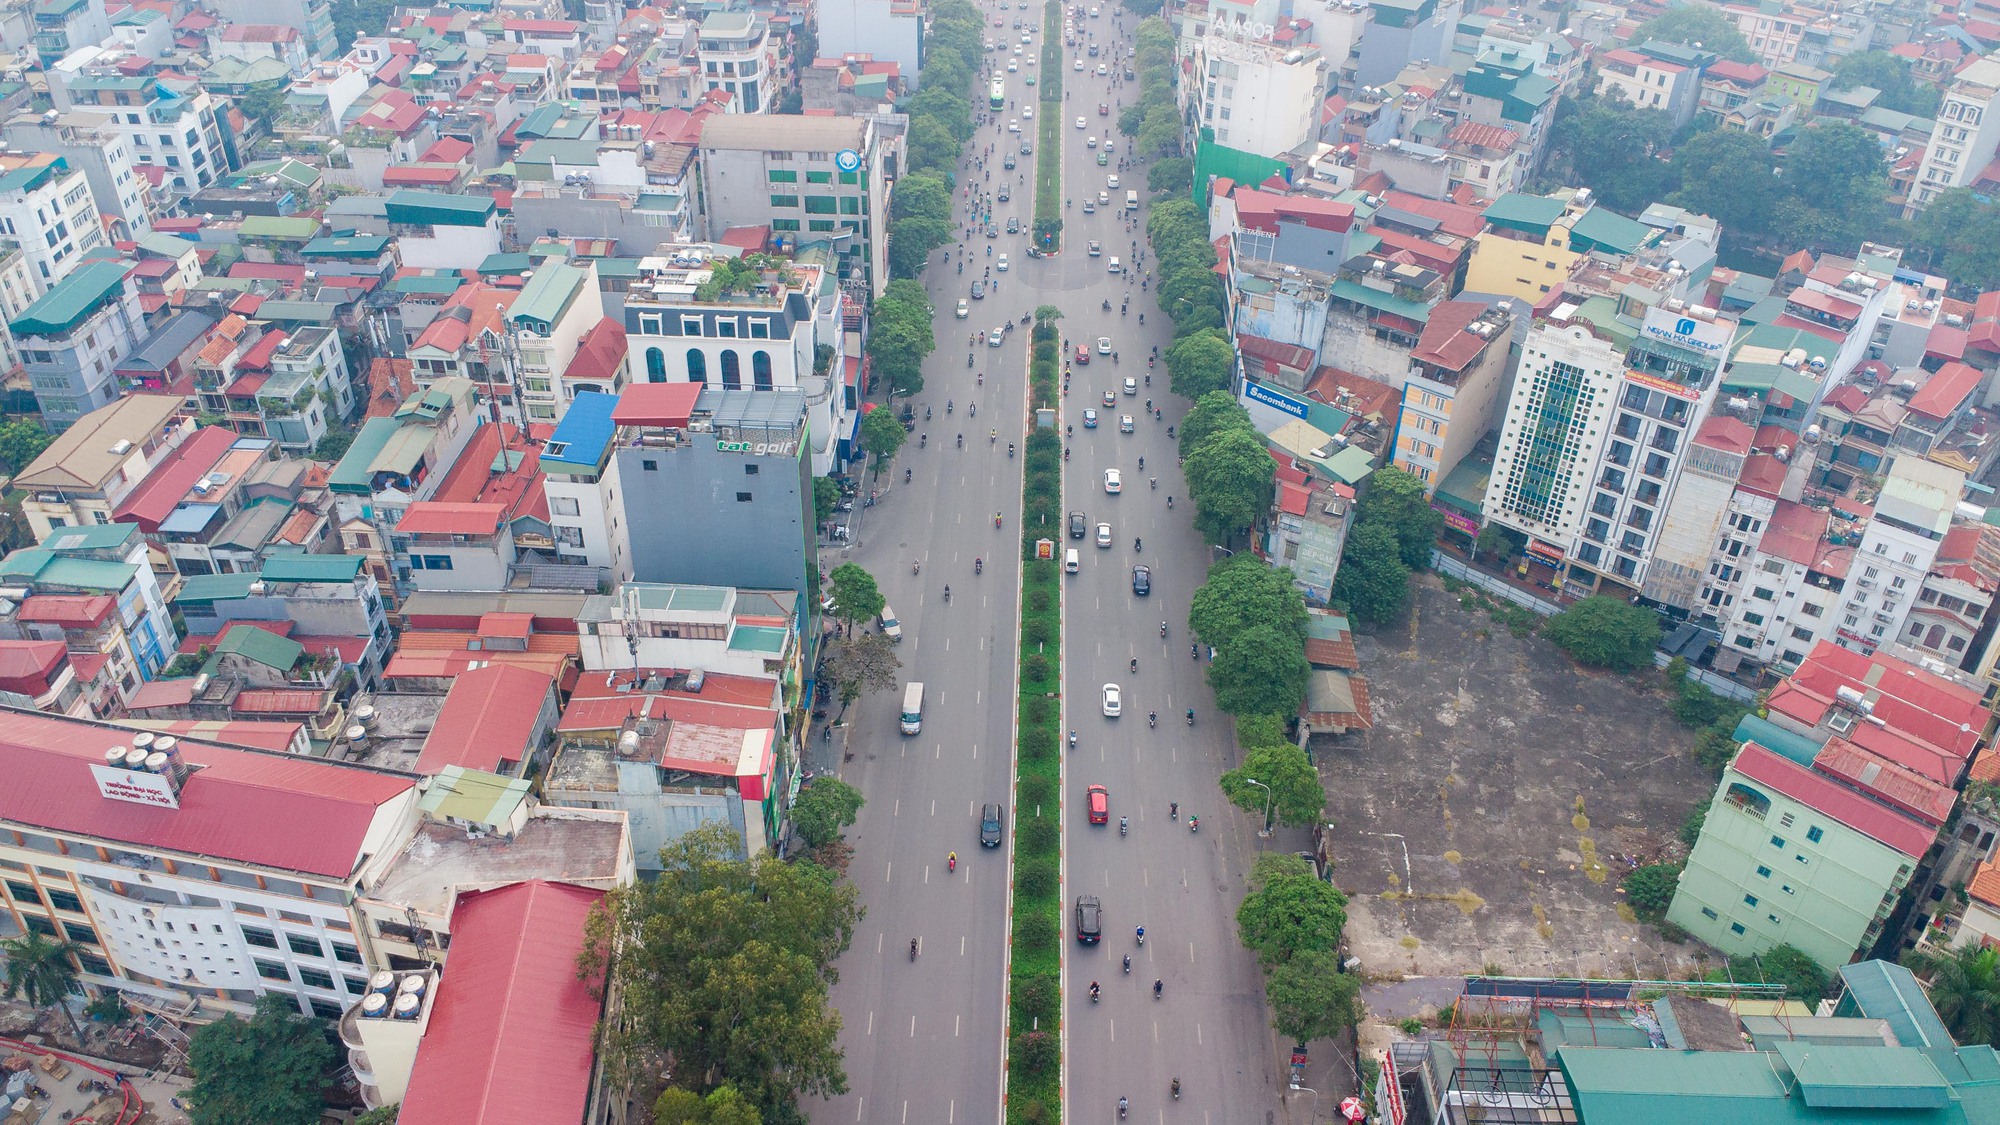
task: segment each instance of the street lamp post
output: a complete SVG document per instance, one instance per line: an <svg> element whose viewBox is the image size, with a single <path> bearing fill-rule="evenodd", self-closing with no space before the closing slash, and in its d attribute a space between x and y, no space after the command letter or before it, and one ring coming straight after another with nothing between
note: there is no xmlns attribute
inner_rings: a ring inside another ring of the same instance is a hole
<svg viewBox="0 0 2000 1125"><path fill-rule="evenodd" d="M1272 834L1270 824L1270 813L1274 794L1270 786L1255 779L1244 778L1246 784L1265 789L1267 796L1266 808L1264 812L1264 822L1258 833L1260 838L1269 838Z"/></svg>
<svg viewBox="0 0 2000 1125"><path fill-rule="evenodd" d="M1314 1094L1308 1119L1308 1125L1313 1125L1317 1118L1317 1106L1318 1090L1294 1083L1290 1085L1290 1089L1295 1092L1300 1091L1308 1092Z"/></svg>

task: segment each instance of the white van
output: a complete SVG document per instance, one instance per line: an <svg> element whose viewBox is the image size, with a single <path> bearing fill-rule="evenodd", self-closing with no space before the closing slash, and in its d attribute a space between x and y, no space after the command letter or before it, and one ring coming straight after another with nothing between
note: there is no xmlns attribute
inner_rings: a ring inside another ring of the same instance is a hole
<svg viewBox="0 0 2000 1125"><path fill-rule="evenodd" d="M902 636L902 629L892 607L885 601L878 618L878 624L881 632L893 642L900 643Z"/></svg>
<svg viewBox="0 0 2000 1125"><path fill-rule="evenodd" d="M1122 273L1122 266L1120 260L1117 256L1111 256L1108 261L1108 272L1113 274Z"/></svg>
<svg viewBox="0 0 2000 1125"><path fill-rule="evenodd" d="M1064 560L1064 569L1066 573L1074 574L1080 571L1080 558L1078 550L1074 547L1066 549Z"/></svg>
<svg viewBox="0 0 2000 1125"><path fill-rule="evenodd" d="M900 732L905 735L914 735L920 732L923 705L924 685L920 682L913 682L907 685L900 718Z"/></svg>
<svg viewBox="0 0 2000 1125"><path fill-rule="evenodd" d="M1139 199L1136 190L1127 190L1125 196L1125 210L1130 211L1139 209Z"/></svg>

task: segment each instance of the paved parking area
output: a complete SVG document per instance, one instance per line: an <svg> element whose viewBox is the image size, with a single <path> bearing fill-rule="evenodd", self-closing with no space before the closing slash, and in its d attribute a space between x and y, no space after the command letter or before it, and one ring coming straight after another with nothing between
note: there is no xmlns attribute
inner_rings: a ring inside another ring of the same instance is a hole
<svg viewBox="0 0 2000 1125"><path fill-rule="evenodd" d="M1692 966L1696 946L1670 944L1625 911L1616 884L1630 860L1673 847L1679 827L1696 801L1709 799L1714 782L1688 754L1692 736L1672 720L1652 678L1626 678L1579 669L1545 640L1513 636L1477 609L1467 610L1431 576L1421 578L1405 618L1356 641L1372 691L1375 728L1313 749L1329 794L1336 882L1352 899L1347 933L1368 975L1456 976L1494 967L1508 975L1655 976Z"/></svg>

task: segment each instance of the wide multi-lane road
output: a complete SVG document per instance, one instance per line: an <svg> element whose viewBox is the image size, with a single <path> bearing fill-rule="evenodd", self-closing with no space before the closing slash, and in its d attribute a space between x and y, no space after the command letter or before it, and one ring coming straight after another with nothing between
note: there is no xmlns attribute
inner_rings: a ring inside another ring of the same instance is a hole
<svg viewBox="0 0 2000 1125"><path fill-rule="evenodd" d="M1064 252L1050 259L1027 258L1036 161L1036 118L1045 109L1022 79L1039 71L1042 8L984 3L987 33L1003 45L985 58L1005 79L1011 105L980 128L959 172L961 222L991 213L1001 236L971 230L926 271L939 346L927 362L914 435L850 545L824 562L856 561L874 573L903 624L902 679L927 685L922 734L896 733L901 690L863 699L849 713L840 772L869 802L848 838L865 915L832 996L843 1017L849 1094L809 1108L816 1122L994 1122L1002 1111L1007 881L1005 854L977 843L980 805L1010 802L1021 463L1006 447L1024 441L1027 330L1019 321L1043 303L1061 307L1072 376L1062 424L1073 427L1064 509L1086 513L1087 538L1060 542L1082 552L1081 572L1065 578L1065 724L1080 736L1066 763L1065 902L1092 893L1105 903L1106 938L1094 949L1073 942L1073 914L1064 916L1069 1119L1113 1120L1122 1094L1137 1121L1240 1122L1286 1116L1278 1100L1282 1059L1268 1027L1255 963L1235 939L1233 915L1256 842L1251 822L1223 807L1214 779L1228 764L1227 728L1213 712L1184 622L1210 556L1190 523L1169 426L1180 420L1161 365L1148 386L1148 354L1172 339L1133 267L1145 212L1124 210L1124 191L1143 188L1143 171L1118 169L1124 138L1102 167L1095 160L1137 85L1121 81L1128 45L1110 13L1077 21L1077 46L1064 49ZM1086 824L1084 788L1107 785L1113 816L1103 828ZM1121 684L1124 715L1101 715L1102 684ZM1151 568L1152 594L1133 595L1133 565ZM1104 469L1121 470L1123 494L1104 492ZM1111 524L1112 546L1096 547L1097 523ZM1012 321L997 348L983 334ZM1118 357L1096 354L1098 337L1108 337ZM1103 984L1101 1003L1089 1002L1089 981ZM1074 365L1078 344L1092 352L1088 365ZM1083 409L1098 411L1098 428L1085 428ZM1082 212L1103 191L1109 204ZM1011 200L990 200L1004 183Z"/></svg>

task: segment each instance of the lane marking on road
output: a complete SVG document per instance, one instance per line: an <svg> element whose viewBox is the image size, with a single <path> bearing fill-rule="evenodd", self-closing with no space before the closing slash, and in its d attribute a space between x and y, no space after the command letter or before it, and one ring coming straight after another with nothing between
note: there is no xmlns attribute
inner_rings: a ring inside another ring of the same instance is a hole
<svg viewBox="0 0 2000 1125"><path fill-rule="evenodd" d="M857 1113L856 1120L861 1121L865 1120L865 1094L857 1095Z"/></svg>
<svg viewBox="0 0 2000 1125"><path fill-rule="evenodd" d="M877 1013L871 1008L867 1014L865 1035L872 1038L873 1032L873 1026L875 1019Z"/></svg>
<svg viewBox="0 0 2000 1125"><path fill-rule="evenodd" d="M954 1015L954 1027L953 1038L961 1037L961 1029L962 1015Z"/></svg>
<svg viewBox="0 0 2000 1125"><path fill-rule="evenodd" d="M885 865L885 882L893 882L893 861Z"/></svg>
<svg viewBox="0 0 2000 1125"><path fill-rule="evenodd" d="M907 1099L903 1104L901 1119L902 1122L907 1123L908 1119L909 1105Z"/></svg>
<svg viewBox="0 0 2000 1125"><path fill-rule="evenodd" d="M910 1025L909 1038L915 1038L917 1033L917 1016L913 1013L910 1019Z"/></svg>
<svg viewBox="0 0 2000 1125"><path fill-rule="evenodd" d="M1109 1042L1115 1043L1116 1039L1115 1022L1115 1017L1108 1021L1107 1028L1107 1037Z"/></svg>

